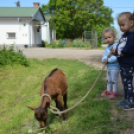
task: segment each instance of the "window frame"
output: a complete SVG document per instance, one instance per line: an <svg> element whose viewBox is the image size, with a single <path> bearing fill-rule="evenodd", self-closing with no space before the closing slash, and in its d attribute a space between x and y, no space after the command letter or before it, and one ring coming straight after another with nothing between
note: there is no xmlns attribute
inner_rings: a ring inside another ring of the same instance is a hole
<svg viewBox="0 0 134 134"><path fill-rule="evenodd" d="M16 39L16 33L14 32L7 32L7 39ZM13 34L15 35L11 37L11 36L8 35Z"/></svg>

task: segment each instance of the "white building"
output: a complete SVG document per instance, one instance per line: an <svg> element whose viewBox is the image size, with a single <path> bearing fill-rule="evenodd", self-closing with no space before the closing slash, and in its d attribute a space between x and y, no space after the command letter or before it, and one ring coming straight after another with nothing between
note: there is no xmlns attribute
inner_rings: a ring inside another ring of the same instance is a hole
<svg viewBox="0 0 134 134"><path fill-rule="evenodd" d="M56 41L56 30L55 29L51 29L50 26L51 20L51 16L49 15L45 15L45 20L46 20L44 25L42 27L42 40L46 42L48 43L46 44L49 44L53 42L55 39Z"/></svg>
<svg viewBox="0 0 134 134"><path fill-rule="evenodd" d="M46 41L47 43L51 43L52 41L52 39L50 38L54 37L51 31L54 31L49 28L49 20L45 20L44 16L40 8L39 7L39 3L34 3L34 7L0 7L0 45L4 45L2 44L9 45L14 44L14 46L19 46L37 47L42 46L42 40ZM42 27L44 28L41 28Z"/></svg>

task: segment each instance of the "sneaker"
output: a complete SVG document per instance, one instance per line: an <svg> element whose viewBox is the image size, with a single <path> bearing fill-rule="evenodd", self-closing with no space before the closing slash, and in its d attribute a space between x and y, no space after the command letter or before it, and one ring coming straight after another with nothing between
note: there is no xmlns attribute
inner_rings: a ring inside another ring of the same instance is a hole
<svg viewBox="0 0 134 134"><path fill-rule="evenodd" d="M127 102L121 105L120 106L121 109L126 110L133 110L134 108L134 103Z"/></svg>
<svg viewBox="0 0 134 134"><path fill-rule="evenodd" d="M125 105L123 104L127 102L128 101L124 99L119 102L114 105L121 107L119 106L123 105Z"/></svg>
<svg viewBox="0 0 134 134"><path fill-rule="evenodd" d="M106 96L111 95L111 92L107 90L105 90L101 95L102 97Z"/></svg>
<svg viewBox="0 0 134 134"><path fill-rule="evenodd" d="M115 92L111 92L111 95L108 97L111 99L113 99L117 97L119 95Z"/></svg>

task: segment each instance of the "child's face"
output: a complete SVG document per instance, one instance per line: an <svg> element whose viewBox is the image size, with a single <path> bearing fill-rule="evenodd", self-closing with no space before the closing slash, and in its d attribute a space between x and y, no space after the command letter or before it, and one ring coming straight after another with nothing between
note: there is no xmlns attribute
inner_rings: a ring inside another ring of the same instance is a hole
<svg viewBox="0 0 134 134"><path fill-rule="evenodd" d="M131 31L132 31L132 27L134 22L132 20L128 20L126 17L122 17L118 19L118 23L120 27L120 30L125 33Z"/></svg>
<svg viewBox="0 0 134 134"><path fill-rule="evenodd" d="M104 33L104 36L103 36L106 43L110 45L113 45L114 43L115 36L114 36L112 32L108 32Z"/></svg>

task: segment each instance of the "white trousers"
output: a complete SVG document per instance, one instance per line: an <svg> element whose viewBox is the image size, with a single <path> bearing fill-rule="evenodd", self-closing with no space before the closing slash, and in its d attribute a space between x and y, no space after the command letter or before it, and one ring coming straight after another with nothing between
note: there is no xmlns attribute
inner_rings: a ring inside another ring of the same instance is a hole
<svg viewBox="0 0 134 134"><path fill-rule="evenodd" d="M118 84L118 83L119 69L116 69L112 70L107 70L107 90L110 91L117 92Z"/></svg>

